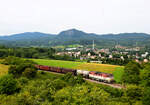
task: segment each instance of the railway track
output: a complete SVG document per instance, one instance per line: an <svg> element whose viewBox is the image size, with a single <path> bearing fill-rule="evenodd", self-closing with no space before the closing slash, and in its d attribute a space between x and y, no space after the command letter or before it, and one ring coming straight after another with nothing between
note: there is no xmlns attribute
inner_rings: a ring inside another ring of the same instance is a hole
<svg viewBox="0 0 150 105"><path fill-rule="evenodd" d="M84 80L95 83L104 85L111 86L111 87L121 89L126 87L119 85L121 84L112 84L101 82L89 79L84 78Z"/></svg>
<svg viewBox="0 0 150 105"><path fill-rule="evenodd" d="M97 81L85 78L84 79L84 80L95 83L104 85L109 86L115 88L121 89L125 88L125 87L119 84L111 84ZM64 74L59 73L55 72L47 71L43 71L46 72L47 72L55 74L64 75ZM38 71L42 71L44 70L40 70Z"/></svg>

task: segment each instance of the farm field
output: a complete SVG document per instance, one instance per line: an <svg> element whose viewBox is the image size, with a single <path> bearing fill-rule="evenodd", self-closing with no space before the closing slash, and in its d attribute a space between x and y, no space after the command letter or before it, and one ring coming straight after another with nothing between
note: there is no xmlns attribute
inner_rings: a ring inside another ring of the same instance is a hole
<svg viewBox="0 0 150 105"><path fill-rule="evenodd" d="M113 73L116 69L116 68L120 67L118 68L122 68L123 67L114 65L104 64L100 64L90 63L87 63L79 65L74 69L88 70L91 71L96 71L108 73Z"/></svg>
<svg viewBox="0 0 150 105"><path fill-rule="evenodd" d="M0 65L0 78L3 74L4 75L8 73L8 70L9 66L1 64Z"/></svg>
<svg viewBox="0 0 150 105"><path fill-rule="evenodd" d="M32 60L39 64L40 65L44 65L57 67L70 68L74 68L81 64L84 64L81 62L76 62L68 61L54 60L38 59L30 59Z"/></svg>
<svg viewBox="0 0 150 105"><path fill-rule="evenodd" d="M37 59L31 59L40 65L46 65L51 66L62 67L66 68L79 69L83 70L96 71L108 73L112 73L118 68L123 69L123 66L112 65L106 64L102 64L88 63L78 62L68 61L54 60Z"/></svg>

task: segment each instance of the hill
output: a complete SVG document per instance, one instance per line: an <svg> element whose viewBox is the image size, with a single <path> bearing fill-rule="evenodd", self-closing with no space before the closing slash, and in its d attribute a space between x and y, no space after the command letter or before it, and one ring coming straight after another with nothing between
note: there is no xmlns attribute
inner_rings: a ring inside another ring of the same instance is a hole
<svg viewBox="0 0 150 105"><path fill-rule="evenodd" d="M22 46L26 47L33 46L46 47L64 45L71 45L75 44L84 45L90 45L92 44L92 40L95 40L95 44L98 46L109 47L111 47L119 43L120 45L127 46L134 46L136 45L141 46L150 45L150 36L149 34L141 33L128 33L114 34L110 34L100 35L92 33L88 33L75 29L71 29L69 30L63 31L58 34L59 35L52 34L48 34L37 32L29 32L23 33L7 36L0 36L0 44L2 44L10 46Z"/></svg>

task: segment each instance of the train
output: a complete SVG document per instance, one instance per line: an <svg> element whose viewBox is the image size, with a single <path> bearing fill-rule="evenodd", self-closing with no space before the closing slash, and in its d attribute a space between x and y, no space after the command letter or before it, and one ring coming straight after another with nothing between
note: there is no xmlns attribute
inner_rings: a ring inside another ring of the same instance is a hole
<svg viewBox="0 0 150 105"><path fill-rule="evenodd" d="M100 72L94 71L80 70L73 69L69 69L57 67L48 66L42 65L35 65L36 68L40 70L53 72L65 74L68 73L70 73L75 76L80 75L81 75L85 78L95 80L101 82L109 83L113 83L114 82L114 78L112 74Z"/></svg>

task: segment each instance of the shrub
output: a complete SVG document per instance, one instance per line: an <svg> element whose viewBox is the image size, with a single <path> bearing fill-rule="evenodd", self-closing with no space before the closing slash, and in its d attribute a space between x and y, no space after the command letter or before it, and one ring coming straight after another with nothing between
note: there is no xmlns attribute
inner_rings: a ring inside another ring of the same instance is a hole
<svg viewBox="0 0 150 105"><path fill-rule="evenodd" d="M36 76L36 70L33 68L26 68L22 74L24 76L28 78L32 78Z"/></svg>
<svg viewBox="0 0 150 105"><path fill-rule="evenodd" d="M124 90L124 95L131 101L136 101L140 100L143 94L143 88L135 85L128 85L125 91Z"/></svg>
<svg viewBox="0 0 150 105"><path fill-rule="evenodd" d="M142 70L141 69L140 77L141 81L140 82L142 86L146 87L150 87L150 64L148 65Z"/></svg>
<svg viewBox="0 0 150 105"><path fill-rule="evenodd" d="M73 85L72 86L77 84L81 84L85 82L82 77L81 75L75 76L72 75L72 73L68 73L66 74L62 77L62 81L63 80L69 83L69 85Z"/></svg>
<svg viewBox="0 0 150 105"><path fill-rule="evenodd" d="M18 81L21 86L27 83L28 83L29 80L25 77L22 77L18 79Z"/></svg>
<svg viewBox="0 0 150 105"><path fill-rule="evenodd" d="M142 98L142 101L143 105L149 105L150 103L150 87L148 87L144 89L144 94Z"/></svg>
<svg viewBox="0 0 150 105"><path fill-rule="evenodd" d="M129 62L125 67L124 72L122 78L122 82L132 84L138 84L140 79L139 74L140 74L140 70L141 68L139 64L133 61Z"/></svg>
<svg viewBox="0 0 150 105"><path fill-rule="evenodd" d="M7 95L12 94L18 90L17 82L13 77L12 75L6 75L0 78L0 93L3 94L9 94Z"/></svg>
<svg viewBox="0 0 150 105"><path fill-rule="evenodd" d="M23 59L17 57L11 56L7 57L3 60L3 62L2 63L6 65L17 65L23 62Z"/></svg>
<svg viewBox="0 0 150 105"><path fill-rule="evenodd" d="M33 64L31 63L21 63L23 64L15 65L11 65L9 68L8 72L9 74L13 74L15 78L17 78L23 75L24 76L28 77L29 78L35 77L37 71Z"/></svg>

